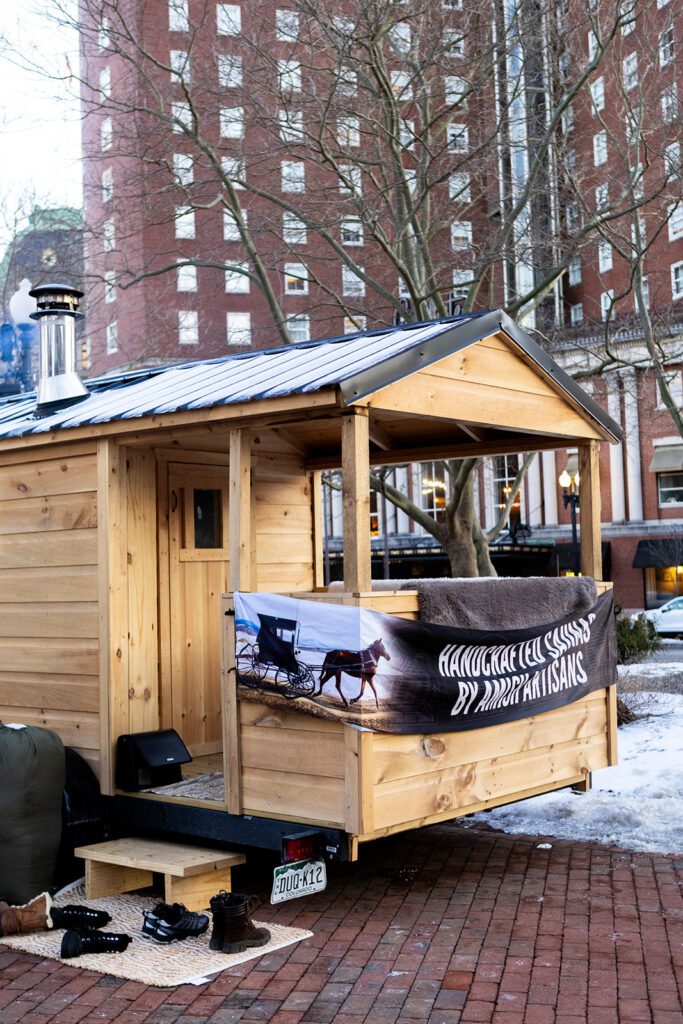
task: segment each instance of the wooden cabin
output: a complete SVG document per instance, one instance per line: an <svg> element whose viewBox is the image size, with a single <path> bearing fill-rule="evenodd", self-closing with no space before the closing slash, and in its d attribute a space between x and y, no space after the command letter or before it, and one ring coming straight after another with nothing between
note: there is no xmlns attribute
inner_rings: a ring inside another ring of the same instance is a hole
<svg viewBox="0 0 683 1024"><path fill-rule="evenodd" d="M599 444L619 439L619 428L508 316L496 311L177 366L167 366L91 381L86 399L36 419L34 395L15 396L0 403L0 720L48 726L86 758L133 828L149 824L236 841L235 822L305 823L343 836L349 857L356 856L358 842L587 780L588 773L616 762L615 686L556 711L502 726L440 736L438 746L421 736L373 733L237 699L223 604L234 590L282 592L368 606L397 615L417 616L415 592L371 593L368 472L372 465L578 447L581 479L581 561L583 573L601 580ZM114 757L119 735L175 727L194 757L191 770L223 769L225 801L116 794ZM320 471L330 466L343 470L344 589L327 597L323 587Z"/></svg>

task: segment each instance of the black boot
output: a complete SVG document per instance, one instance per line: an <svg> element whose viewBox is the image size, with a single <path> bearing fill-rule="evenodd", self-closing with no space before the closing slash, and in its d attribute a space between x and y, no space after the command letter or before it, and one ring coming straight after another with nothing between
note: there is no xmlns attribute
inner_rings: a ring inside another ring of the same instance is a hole
<svg viewBox="0 0 683 1024"><path fill-rule="evenodd" d="M211 950L222 951L225 924L223 916L223 909L230 897L230 894L223 890L210 899L210 907L212 915L212 931L209 945Z"/></svg>
<svg viewBox="0 0 683 1024"><path fill-rule="evenodd" d="M201 935L208 929L209 919L207 915L191 912L182 904L175 903L171 905L165 904L159 904L152 910L143 911L144 922L142 928L142 933L152 937L156 942L167 943Z"/></svg>
<svg viewBox="0 0 683 1024"><path fill-rule="evenodd" d="M51 906L50 915L53 927L57 929L100 928L107 924L111 921L111 916L106 912L79 905L69 905L62 907Z"/></svg>
<svg viewBox="0 0 683 1024"><path fill-rule="evenodd" d="M250 918L250 913L257 903L256 897L230 893L225 895L222 901L221 914L223 922L223 930L221 950L225 953L238 953L248 948L262 946L269 942L271 937L270 932L265 928L256 926Z"/></svg>
<svg viewBox="0 0 683 1024"><path fill-rule="evenodd" d="M131 936L125 934L105 933L89 928L66 931L63 936L60 954L61 958L72 958L87 954L124 952L131 940Z"/></svg>

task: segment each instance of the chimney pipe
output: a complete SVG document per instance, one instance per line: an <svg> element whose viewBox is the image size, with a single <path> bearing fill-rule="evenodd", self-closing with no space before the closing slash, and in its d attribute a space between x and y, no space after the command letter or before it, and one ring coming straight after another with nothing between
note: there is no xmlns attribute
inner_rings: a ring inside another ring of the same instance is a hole
<svg viewBox="0 0 683 1024"><path fill-rule="evenodd" d="M89 394L76 370L76 351L75 328L76 320L83 319L83 314L78 312L79 301L84 293L66 284L44 284L33 289L28 293L37 300L37 310L29 316L39 322L39 374L37 390L36 415L45 416L87 398Z"/></svg>

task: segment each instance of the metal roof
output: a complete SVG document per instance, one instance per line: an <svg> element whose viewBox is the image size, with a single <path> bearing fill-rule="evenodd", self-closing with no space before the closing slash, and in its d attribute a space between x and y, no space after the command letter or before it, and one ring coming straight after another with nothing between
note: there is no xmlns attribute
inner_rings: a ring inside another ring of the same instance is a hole
<svg viewBox="0 0 683 1024"><path fill-rule="evenodd" d="M35 393L13 396L0 402L0 438L11 438L109 422L320 391L338 385L349 404L499 330L504 330L547 373L616 439L621 429L501 310L418 324L412 324L282 347L99 378L86 382L91 395L77 404L41 418L35 416Z"/></svg>

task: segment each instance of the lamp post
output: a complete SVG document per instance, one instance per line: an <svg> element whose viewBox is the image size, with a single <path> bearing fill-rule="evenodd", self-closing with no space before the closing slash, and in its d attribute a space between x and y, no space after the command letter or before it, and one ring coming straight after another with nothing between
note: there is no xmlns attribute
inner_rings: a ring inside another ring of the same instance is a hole
<svg viewBox="0 0 683 1024"><path fill-rule="evenodd" d="M564 508L570 507L572 538L572 551L575 576L580 574L580 563L578 543L577 520L577 510L580 504L579 485L580 480L578 470L572 477L566 469L559 475L559 483L563 490L562 496Z"/></svg>
<svg viewBox="0 0 683 1024"><path fill-rule="evenodd" d="M35 335L35 325L30 316L36 309L36 301L34 297L30 296L31 282L25 278L20 282L18 290L12 295L8 303L10 315L15 326L19 341L21 365L21 378L24 391L32 390L33 382L32 352Z"/></svg>

